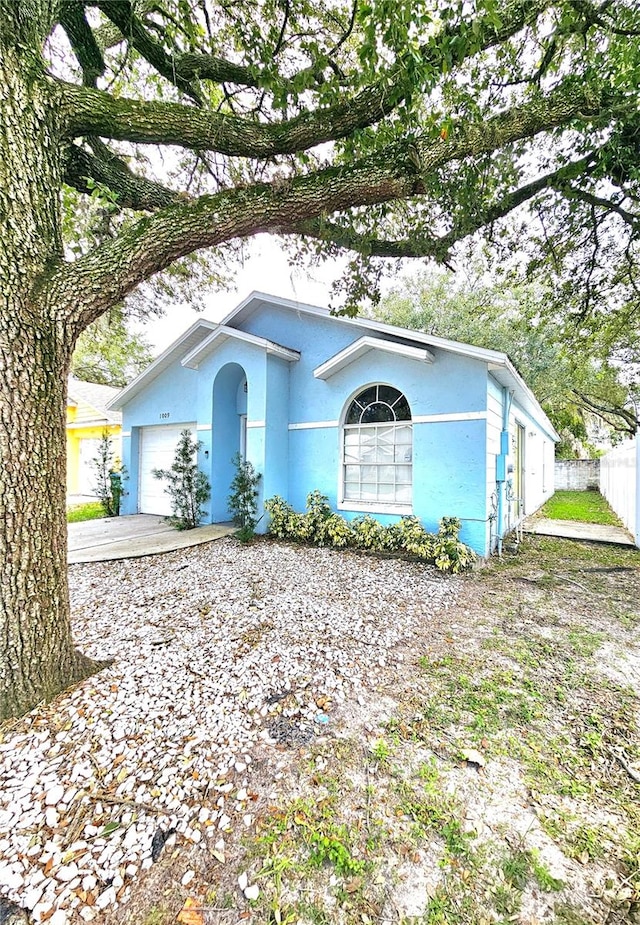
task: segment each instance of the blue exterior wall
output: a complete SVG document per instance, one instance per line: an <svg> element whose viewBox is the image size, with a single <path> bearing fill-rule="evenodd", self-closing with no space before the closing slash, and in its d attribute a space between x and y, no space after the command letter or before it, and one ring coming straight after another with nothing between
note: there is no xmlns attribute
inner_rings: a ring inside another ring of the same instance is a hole
<svg viewBox="0 0 640 925"><path fill-rule="evenodd" d="M430 364L391 353L368 352L325 381L314 378L312 370L364 335L385 339L382 334L337 320L264 305L260 311L237 325L239 329L301 352L300 360L294 363L267 353L264 347L231 338L215 348L195 370L181 367L180 357L123 408L123 431L132 435L124 440L123 460L131 475L125 513L137 511L138 427L197 420L199 438L204 444L198 462L212 483L212 500L207 520L228 520L226 501L233 472L229 460L238 447L238 415L245 397L247 420L247 457L262 475L260 501L277 493L302 510L308 493L315 488L327 495L333 508L350 518L363 512L340 503L341 423L350 400L370 383L386 383L405 393L413 418L413 511L429 530L436 530L442 516L457 516L463 520L461 538L483 555L487 552L487 369L485 363L433 347L434 362ZM395 520L398 515L373 512L383 523ZM430 420L435 416L460 415L460 420ZM248 390L239 392L242 374L246 375ZM264 519L258 529L267 528Z"/></svg>
<svg viewBox="0 0 640 925"><path fill-rule="evenodd" d="M181 367L179 360L155 379L123 408L123 426L122 461L127 473L125 484L126 494L123 499L121 509L123 514L135 514L138 510L139 454L139 427L169 423L175 425L201 420L201 404L199 400L200 385L196 371Z"/></svg>
<svg viewBox="0 0 640 925"><path fill-rule="evenodd" d="M304 509L307 493L316 488L328 496L331 506L350 519L363 512L338 502L341 451L341 423L350 400L369 384L380 382L394 386L406 395L414 419L413 436L413 511L429 530L436 530L442 516L459 516L463 521L461 538L483 555L486 551L486 423L484 419L417 423L419 416L472 413L482 416L486 413L487 372L485 363L436 349L433 365L389 353L367 353L325 381L314 378L312 370L365 334L375 337L375 332L333 319L311 316L264 305L263 309L239 326L248 332L300 351L301 361L289 365L289 420L293 426L288 435L288 491L278 491L298 510ZM395 520L398 515L374 513L383 523ZM265 487L265 498L274 494ZM296 427L300 425L322 424L314 427Z"/></svg>
<svg viewBox="0 0 640 925"><path fill-rule="evenodd" d="M414 400L411 405L413 415L450 412L482 411L486 410L486 364L444 351L437 351L436 362L432 366L397 356L369 354L326 381L313 379L313 369L363 335L385 338L368 328L346 323L337 318L316 317L265 305L262 310L237 327L301 352L300 361L290 365L290 422L335 420L339 417L350 387L354 391L370 382L384 381L384 371L389 370L393 375L400 374L414 382ZM400 373L407 363L411 369ZM402 387L396 383L391 383L402 391Z"/></svg>
<svg viewBox="0 0 640 925"><path fill-rule="evenodd" d="M264 454L264 468L260 470L262 474L260 489L261 493L260 500L278 495L285 498L289 497L289 410L290 394L289 381L291 373L290 366L296 367L297 363L290 364L284 360L275 356L267 356L266 372L265 416L264 439L265 443ZM262 530L266 529L266 524L263 520L259 526Z"/></svg>

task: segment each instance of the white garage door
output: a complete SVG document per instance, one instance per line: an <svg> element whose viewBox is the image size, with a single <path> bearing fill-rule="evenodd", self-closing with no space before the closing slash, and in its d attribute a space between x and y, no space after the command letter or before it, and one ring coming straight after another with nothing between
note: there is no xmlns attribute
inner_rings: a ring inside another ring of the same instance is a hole
<svg viewBox="0 0 640 925"><path fill-rule="evenodd" d="M84 438L79 440L78 493L85 495L93 495L96 490L97 475L96 462L99 447L101 442L99 438Z"/></svg>
<svg viewBox="0 0 640 925"><path fill-rule="evenodd" d="M176 425L164 425L144 427L140 430L139 509L140 513L158 514L167 516L171 514L171 499L165 491L166 481L157 479L153 475L153 469L170 469L175 457L177 445L182 431L188 429L196 437L196 423L184 423Z"/></svg>

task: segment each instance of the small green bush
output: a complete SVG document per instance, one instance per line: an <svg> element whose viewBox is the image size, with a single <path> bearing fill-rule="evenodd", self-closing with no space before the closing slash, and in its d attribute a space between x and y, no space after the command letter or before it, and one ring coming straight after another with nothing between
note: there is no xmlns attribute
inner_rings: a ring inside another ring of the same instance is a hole
<svg viewBox="0 0 640 925"><path fill-rule="evenodd" d="M209 481L203 472L199 470L197 463L197 455L203 443L194 439L190 430L186 429L181 432L176 449L174 460L169 470L152 469L152 473L155 478L165 480L167 484L164 490L170 496L172 515L165 519L179 530L189 530L197 527L205 515L204 504L209 500L211 492Z"/></svg>
<svg viewBox="0 0 640 925"><path fill-rule="evenodd" d="M436 565L439 570L457 573L472 566L476 559L476 554L458 539L461 523L457 518L444 518L440 521L438 535L428 533L415 516L405 516L387 527L368 514L360 516L350 522L331 510L327 497L316 490L307 496L307 511L303 514L295 512L292 506L277 495L265 502L265 508L270 517L269 534L277 538L315 545L339 548L353 547L375 552L400 552Z"/></svg>
<svg viewBox="0 0 640 925"><path fill-rule="evenodd" d="M112 517L119 516L122 497L125 493L121 482L127 477L126 470L114 453L112 437L106 429L102 432L96 455L92 461L95 477L96 488L95 493L106 517Z"/></svg>
<svg viewBox="0 0 640 925"><path fill-rule="evenodd" d="M307 495L307 512L301 516L299 527L300 539L320 546L332 544L326 541L325 532L325 526L332 514L327 497L321 494L317 489Z"/></svg>
<svg viewBox="0 0 640 925"><path fill-rule="evenodd" d="M403 516L400 521L388 528L393 537L394 547L399 550L404 550L421 559L430 560L434 558L434 536L426 531L416 516Z"/></svg>
<svg viewBox="0 0 640 925"><path fill-rule="evenodd" d="M251 462L243 459L240 453L236 453L232 460L236 473L230 487L231 492L228 498L228 506L233 516L233 521L239 528L236 534L237 538L244 543L249 542L255 537L255 529L259 520L257 513L258 486L262 476L255 469Z"/></svg>
<svg viewBox="0 0 640 925"><path fill-rule="evenodd" d="M386 539L386 534L387 528L369 514L356 517L351 524L354 535L354 545L360 548L367 549L373 551L382 551L387 548Z"/></svg>
<svg viewBox="0 0 640 925"><path fill-rule="evenodd" d="M300 540L300 522L303 515L296 513L291 505L279 496L275 495L271 499L267 499L263 505L270 518L269 533L273 536L279 539L291 539Z"/></svg>
<svg viewBox="0 0 640 925"><path fill-rule="evenodd" d="M329 517L324 520L321 526L321 541L318 545L340 548L344 548L354 545L354 533L349 522L336 513L332 513Z"/></svg>

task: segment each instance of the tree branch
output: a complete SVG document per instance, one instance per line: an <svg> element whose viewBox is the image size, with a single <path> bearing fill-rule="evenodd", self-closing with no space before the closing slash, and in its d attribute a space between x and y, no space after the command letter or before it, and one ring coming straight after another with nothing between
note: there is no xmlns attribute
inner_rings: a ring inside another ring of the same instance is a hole
<svg viewBox="0 0 640 925"><path fill-rule="evenodd" d="M160 44L152 38L134 13L129 0L92 0L95 4L113 24L117 26L123 36L130 41L133 46L154 68L158 73L200 105L202 101L200 95L191 84L189 80L177 71L172 57L167 54Z"/></svg>
<svg viewBox="0 0 640 925"><path fill-rule="evenodd" d="M377 97L377 89L365 90L352 101L301 115L290 120L271 124L259 124L238 117L192 109L179 104L115 98L104 92L61 83L62 104L67 110L67 129L70 136L96 136L141 143L175 145L201 150L208 150L232 156L263 158L296 153L345 136L378 120L383 114L372 112L371 99ZM447 160L460 156L455 152L461 138L484 135L489 124L499 137L501 121L511 122L517 114L537 132L549 115L552 125L562 124L569 118L602 116L625 104L625 100L615 100L612 91L579 83L572 78L566 79L547 95L539 94L522 106L510 109L482 124L463 125L452 131L448 141L438 140L438 147L448 152ZM417 138L414 146L418 169L427 170L434 139ZM531 129L524 126L522 137L531 134Z"/></svg>
<svg viewBox="0 0 640 925"><path fill-rule="evenodd" d="M76 145L70 145L67 150L64 173L64 182L83 193L89 194L94 190L89 181L104 185L117 194L119 206L140 211L154 211L184 200L185 196L167 188L160 184L134 174L124 162L102 145L105 156L99 157Z"/></svg>
<svg viewBox="0 0 640 925"><path fill-rule="evenodd" d="M456 140L446 142L429 136L415 139L409 144L389 146L378 154L349 166L328 168L289 180L226 191L165 209L148 218L142 219L114 240L107 242L74 264L63 266L49 278L50 286L74 293L75 305L71 311L72 319L82 328L101 313L104 306L119 301L140 282L179 258L200 248L218 245L229 240L300 223L320 215L397 199L406 199L424 192L424 184L416 168L416 151L425 174L456 158L483 155L521 139L569 122L577 116L601 112L603 100L583 86L572 82L570 92L560 90L475 125L459 130Z"/></svg>
<svg viewBox="0 0 640 925"><path fill-rule="evenodd" d="M159 72L173 83L176 77L187 82L194 80L210 80L217 83L232 83L251 88L260 88L265 82L265 75L258 67L247 67L213 54L194 52L168 53L149 34L140 18L136 16L128 0L103 0L113 10L113 17L103 10L109 19L110 27L100 27L96 32L96 41L103 47L109 47L127 39L145 59L155 67L154 60L158 58L164 70ZM136 23L136 29L125 31L128 20ZM283 78L279 82L283 87L291 84L290 80ZM122 11L115 7L123 3L129 8ZM154 4L152 0L146 4L148 10L153 10ZM99 0L86 0L89 4L100 5Z"/></svg>
<svg viewBox="0 0 640 925"><path fill-rule="evenodd" d="M279 233L309 236L364 255L385 258L406 258L429 257L443 263L448 260L451 247L460 240L504 217L545 189L552 188L561 181L578 176L596 163L603 148L523 186L504 197L490 207L469 216L457 223L445 234L435 237L429 236L423 239L386 240L359 233L353 229L339 226L322 218L307 220L296 225L278 229Z"/></svg>
<svg viewBox="0 0 640 925"><path fill-rule="evenodd" d="M622 407L602 405L581 392L574 389L573 393L587 408L598 416L616 431L635 435L638 429L639 422L636 414ZM619 419L625 423L621 424Z"/></svg>
<svg viewBox="0 0 640 925"><path fill-rule="evenodd" d="M608 212L613 212L620 216L623 221L636 231L640 226L640 216L634 214L623 208L610 200L597 196L579 188L569 185L558 185L558 191L567 198L580 200L585 202L594 207L602 209Z"/></svg>
<svg viewBox="0 0 640 925"><path fill-rule="evenodd" d="M83 80L86 86L96 87L98 78L105 72L105 62L101 50L87 21L85 14L84 6L76 0L65 0L60 9L60 23L66 33L83 73Z"/></svg>
<svg viewBox="0 0 640 925"><path fill-rule="evenodd" d="M180 104L142 101L123 98L115 99L99 91L63 84L68 112L68 131L70 136L94 135L143 143L173 144L215 151L229 155L264 158L306 150L319 144L345 137L355 131L375 124L395 109L405 93L405 66L402 61L381 81L362 90L355 97L335 105L303 112L290 120L265 125L221 113L197 112ZM522 0L509 6L509 14L498 28L484 20L445 29L423 47L423 58L436 72L455 46L459 60L506 40L539 15L551 0ZM456 42L463 33L474 28L474 43ZM100 5L118 5L115 0L100 0Z"/></svg>

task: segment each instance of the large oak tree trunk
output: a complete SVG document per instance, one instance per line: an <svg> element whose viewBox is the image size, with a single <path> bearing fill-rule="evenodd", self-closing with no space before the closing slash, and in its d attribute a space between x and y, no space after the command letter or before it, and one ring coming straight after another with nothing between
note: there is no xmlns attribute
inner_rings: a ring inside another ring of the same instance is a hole
<svg viewBox="0 0 640 925"><path fill-rule="evenodd" d="M65 384L68 365L67 351L60 344L54 324L43 324L41 318L31 325L20 324L19 317L30 310L37 318L39 306L23 305L13 318L6 317L8 299L3 294L0 333L0 582L2 601L2 626L0 636L0 720L22 714L42 700L50 698L91 671L91 664L72 649L67 582L67 539L65 509Z"/></svg>
<svg viewBox="0 0 640 925"><path fill-rule="evenodd" d="M66 380L75 333L68 325L67 316L46 285L47 275L61 257L59 201L60 175L57 117L52 85L47 81L37 60L25 61L3 41L0 45L0 596L0 720L23 713L44 699L48 699L90 672L92 663L74 651L71 640L67 583L67 544L65 506L65 428Z"/></svg>

